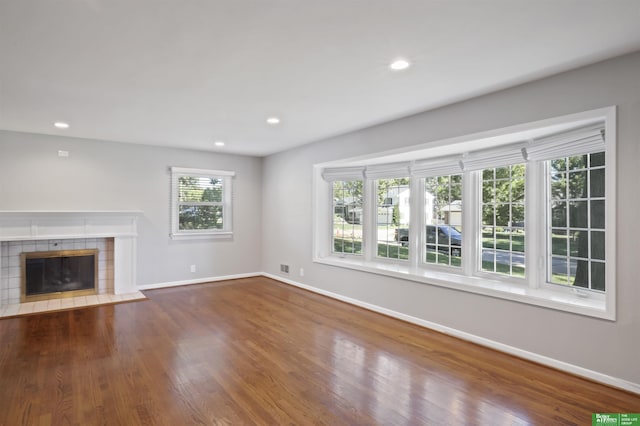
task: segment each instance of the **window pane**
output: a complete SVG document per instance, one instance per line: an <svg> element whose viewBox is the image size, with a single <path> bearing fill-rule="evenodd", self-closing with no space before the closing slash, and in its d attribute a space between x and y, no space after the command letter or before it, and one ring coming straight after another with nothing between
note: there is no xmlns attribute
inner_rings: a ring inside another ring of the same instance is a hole
<svg viewBox="0 0 640 426"><path fill-rule="evenodd" d="M525 182L524 177L514 177L511 181L511 189L512 193L511 202L524 202L525 190Z"/></svg>
<svg viewBox="0 0 640 426"><path fill-rule="evenodd" d="M524 278L525 274L525 269L523 264L516 264L512 266L511 275L516 276L514 277Z"/></svg>
<svg viewBox="0 0 640 426"><path fill-rule="evenodd" d="M587 228L587 201L574 201L570 202L569 221L569 226L573 228Z"/></svg>
<svg viewBox="0 0 640 426"><path fill-rule="evenodd" d="M583 155L548 161L548 188L550 199L548 215L551 221L551 245L548 249L548 279L550 283L569 285L595 290L604 291L605 285L604 263L605 257L605 232L600 230L605 226L605 173L603 152L587 155ZM563 163L570 171L566 173L557 173ZM566 190L569 202L556 201L565 198L561 193ZM569 210L567 219L567 205Z"/></svg>
<svg viewBox="0 0 640 426"><path fill-rule="evenodd" d="M485 226L491 226L495 225L495 219L494 215L495 211L493 204L488 204L490 205L484 205L483 207L483 211L482 224Z"/></svg>
<svg viewBox="0 0 640 426"><path fill-rule="evenodd" d="M491 227L483 227L482 238L482 246L483 248L487 248L494 249L496 240L494 232L495 232L495 228Z"/></svg>
<svg viewBox="0 0 640 426"><path fill-rule="evenodd" d="M598 153L594 153L590 155L590 167L594 167L603 166L605 165L605 154L604 152L600 152Z"/></svg>
<svg viewBox="0 0 640 426"><path fill-rule="evenodd" d="M396 179L383 179L376 181L377 195L377 256L381 257L407 260L409 256L409 250L408 246L409 238L410 199L409 178L398 178Z"/></svg>
<svg viewBox="0 0 640 426"><path fill-rule="evenodd" d="M448 175L425 179L425 215L424 219L425 227L425 262L458 267L461 265L462 227L462 175Z"/></svg>
<svg viewBox="0 0 640 426"><path fill-rule="evenodd" d="M509 226L511 220L510 209L510 204L495 204L496 210L495 209L496 214L496 225L499 226L505 226L503 227Z"/></svg>
<svg viewBox="0 0 640 426"><path fill-rule="evenodd" d="M223 187L223 183L222 179L216 178L189 176L182 176L178 178L178 193L179 202L222 202Z"/></svg>
<svg viewBox="0 0 640 426"><path fill-rule="evenodd" d="M483 171L483 180L488 180L492 181L494 178L494 169L486 169L484 170Z"/></svg>
<svg viewBox="0 0 640 426"><path fill-rule="evenodd" d="M566 199L567 195L566 193L567 187L567 173L555 173L551 175L551 189L550 187L551 198L554 200L559 200Z"/></svg>
<svg viewBox="0 0 640 426"><path fill-rule="evenodd" d="M605 204L604 200L595 200L591 202L591 228L604 229L605 227Z"/></svg>
<svg viewBox="0 0 640 426"><path fill-rule="evenodd" d="M525 206L521 204L516 203L511 206L511 212L512 218L511 227L517 227L524 228Z"/></svg>
<svg viewBox="0 0 640 426"><path fill-rule="evenodd" d="M525 253L525 243L524 228L511 228L511 235L512 251L518 253ZM523 256L522 258L521 260L523 260Z"/></svg>
<svg viewBox="0 0 640 426"><path fill-rule="evenodd" d="M583 169L587 167L587 155L580 155L578 156L570 157L568 160L568 166L569 170L579 169Z"/></svg>
<svg viewBox="0 0 640 426"><path fill-rule="evenodd" d="M566 166L566 160L564 159L557 159L559 160L554 160L550 161L550 168L552 173L555 172L562 172L566 171L567 167Z"/></svg>
<svg viewBox="0 0 640 426"><path fill-rule="evenodd" d="M495 169L496 180L497 179L506 179L510 178L510 168L508 167L500 167Z"/></svg>
<svg viewBox="0 0 640 426"><path fill-rule="evenodd" d="M588 242L586 238L586 232L582 231L570 231L570 237L569 241L570 249L570 257L577 257L588 258Z"/></svg>
<svg viewBox="0 0 640 426"><path fill-rule="evenodd" d="M588 288L589 286L588 281L589 283L589 262L585 260L578 260L572 263L576 263L575 271L572 270L571 273L573 276L573 285L576 286Z"/></svg>
<svg viewBox="0 0 640 426"><path fill-rule="evenodd" d="M565 230L561 230L554 229L552 232L552 255L567 255L567 244L568 246L567 231Z"/></svg>
<svg viewBox="0 0 640 426"><path fill-rule="evenodd" d="M496 252L493 250L483 250L482 257L482 271L489 272L496 272L495 265L496 267L495 256Z"/></svg>
<svg viewBox="0 0 640 426"><path fill-rule="evenodd" d="M552 273L551 282L559 284L569 284L568 269L568 263L566 258L562 257L553 257L551 261L551 265Z"/></svg>
<svg viewBox="0 0 640 426"><path fill-rule="evenodd" d="M362 254L362 227L363 209L362 207L363 181L359 180L351 181L334 181L333 186L333 252L347 254Z"/></svg>
<svg viewBox="0 0 640 426"><path fill-rule="evenodd" d="M179 205L179 230L191 230L214 229L223 229L223 210L222 206L201 206Z"/></svg>
<svg viewBox="0 0 640 426"><path fill-rule="evenodd" d="M494 202L494 192L493 181L483 181L483 203L489 203Z"/></svg>
<svg viewBox="0 0 640 426"><path fill-rule="evenodd" d="M605 232L593 231L591 233L591 259L605 260Z"/></svg>
<svg viewBox="0 0 640 426"><path fill-rule="evenodd" d="M573 199L578 198L586 198L588 194L587 193L587 175L586 171L580 171L578 172L573 172L569 173L569 198Z"/></svg>
<svg viewBox="0 0 640 426"><path fill-rule="evenodd" d="M605 263L601 262L591 262L591 276L592 288L595 290L605 291Z"/></svg>
<svg viewBox="0 0 640 426"><path fill-rule="evenodd" d="M525 165L520 164L504 167L484 170L482 217L482 270L502 274L523 278L525 272L524 267L525 261L525 213L524 209L525 193ZM492 176L496 176L492 181L488 178Z"/></svg>
<svg viewBox="0 0 640 426"><path fill-rule="evenodd" d="M567 213L566 208L566 202L553 202L552 205L552 227L567 227L566 216Z"/></svg>
<svg viewBox="0 0 640 426"><path fill-rule="evenodd" d="M605 169L597 169L595 170L591 170L590 175L590 185L591 197L604 197L605 193Z"/></svg>

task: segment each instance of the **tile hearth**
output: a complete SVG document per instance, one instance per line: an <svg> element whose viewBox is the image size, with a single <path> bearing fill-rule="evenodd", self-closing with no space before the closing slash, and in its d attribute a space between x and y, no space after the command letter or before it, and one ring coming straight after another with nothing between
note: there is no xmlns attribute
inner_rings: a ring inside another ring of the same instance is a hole
<svg viewBox="0 0 640 426"><path fill-rule="evenodd" d="M0 319L8 317L12 317L32 314L74 309L78 308L111 304L142 300L147 299L142 292L138 291L133 293L114 295L116 294L101 294L40 301L12 304L0 307Z"/></svg>

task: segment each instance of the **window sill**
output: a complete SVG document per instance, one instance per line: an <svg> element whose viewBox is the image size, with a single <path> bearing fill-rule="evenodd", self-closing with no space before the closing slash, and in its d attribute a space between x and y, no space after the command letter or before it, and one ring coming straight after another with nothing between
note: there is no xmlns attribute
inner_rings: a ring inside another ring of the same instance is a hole
<svg viewBox="0 0 640 426"><path fill-rule="evenodd" d="M587 292L582 292L578 294L570 289L529 288L522 284L518 284L482 277L470 277L439 270L435 271L418 268L412 268L408 265L393 263L373 261L367 261L353 257L344 257L330 256L314 258L314 262L322 264L362 271L432 285L513 301L608 320L615 321L615 315L607 309L606 301L603 297Z"/></svg>
<svg viewBox="0 0 640 426"><path fill-rule="evenodd" d="M171 233L170 235L171 239L177 240L184 239L232 239L233 235L233 232L205 232L203 233Z"/></svg>

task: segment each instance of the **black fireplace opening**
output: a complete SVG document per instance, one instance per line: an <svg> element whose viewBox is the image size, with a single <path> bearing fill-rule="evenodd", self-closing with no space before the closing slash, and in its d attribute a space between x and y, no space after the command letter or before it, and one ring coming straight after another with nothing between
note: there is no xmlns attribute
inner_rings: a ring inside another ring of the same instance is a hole
<svg viewBox="0 0 640 426"><path fill-rule="evenodd" d="M89 294L95 292L97 265L97 250L92 249L88 250L72 250L49 252L39 252L23 253L23 294L25 299L35 299L45 295L65 294L69 295L80 294Z"/></svg>

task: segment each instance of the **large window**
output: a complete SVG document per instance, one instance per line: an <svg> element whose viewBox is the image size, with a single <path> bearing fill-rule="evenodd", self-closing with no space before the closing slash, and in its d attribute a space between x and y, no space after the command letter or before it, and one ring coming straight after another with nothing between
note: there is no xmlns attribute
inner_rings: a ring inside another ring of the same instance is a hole
<svg viewBox="0 0 640 426"><path fill-rule="evenodd" d="M605 109L575 115L565 121L556 118L547 124L520 126L513 132L448 144L442 143L430 148L363 160L343 161L346 166L318 166L322 180L316 187L316 206L316 212L331 210L332 219L318 214L315 228L315 261L498 297L610 319L615 316L615 233L615 128L614 109Z"/></svg>
<svg viewBox="0 0 640 426"><path fill-rule="evenodd" d="M232 231L231 188L231 178L234 174L233 172L212 170L192 169L172 167L172 237L207 236L230 236Z"/></svg>
<svg viewBox="0 0 640 426"><path fill-rule="evenodd" d="M547 162L548 173L548 181L550 229L548 242L549 274L548 280L552 283L567 285L602 291L606 288L605 263L605 152L590 153L592 154L560 158Z"/></svg>

